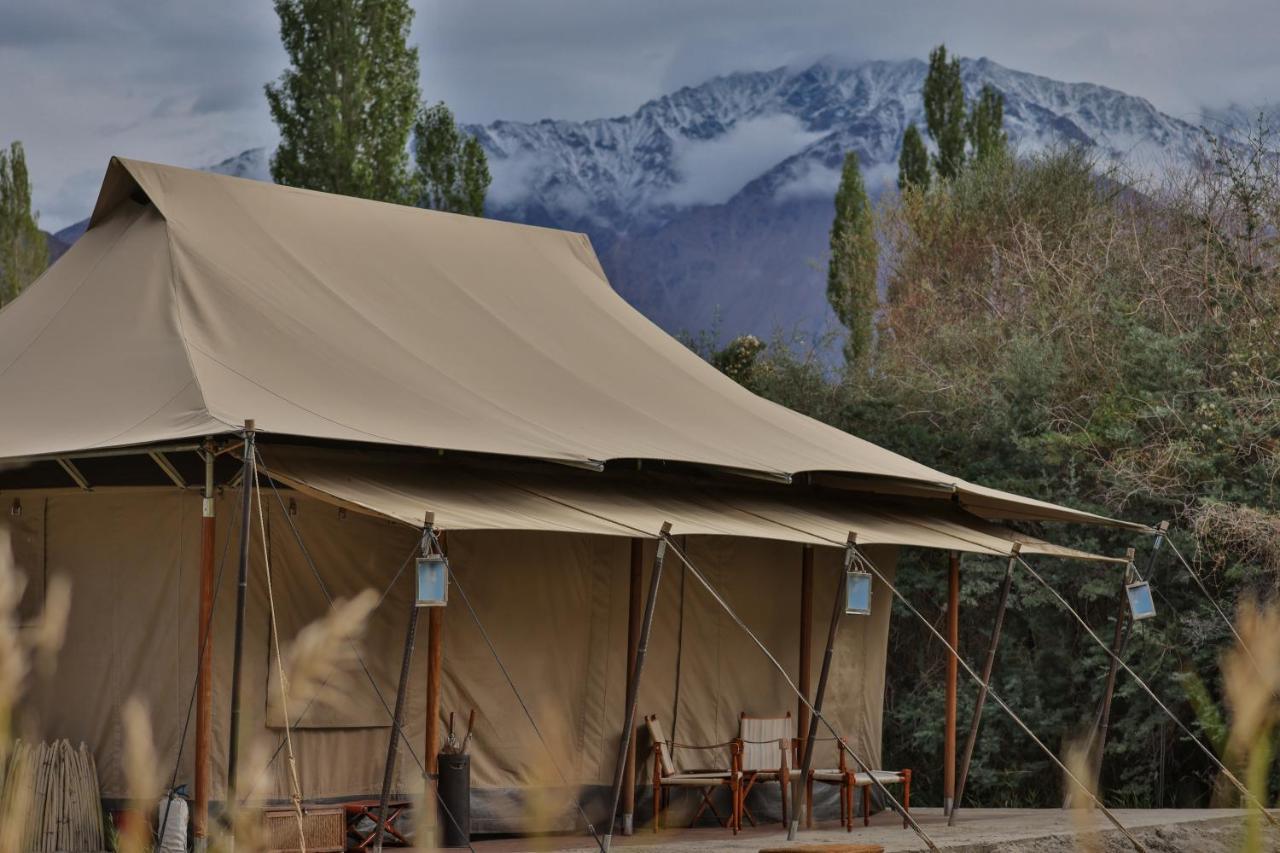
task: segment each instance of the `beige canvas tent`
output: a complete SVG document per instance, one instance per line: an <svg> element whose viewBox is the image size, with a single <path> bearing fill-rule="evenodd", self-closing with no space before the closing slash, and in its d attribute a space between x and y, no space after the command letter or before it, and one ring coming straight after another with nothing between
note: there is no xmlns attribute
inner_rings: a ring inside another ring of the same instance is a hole
<svg viewBox="0 0 1280 853"><path fill-rule="evenodd" d="M244 649L245 733L276 743L286 720L268 712L274 664L265 580L269 563L281 642L326 611L328 599L371 587L385 594L361 649L370 674L334 704L293 715L303 795L316 800L377 792L413 583L404 569L428 510L448 537L450 564L552 747L539 743L469 614L451 603L443 620L443 694L437 709L426 709L426 662L415 666L405 722L421 759L428 718L478 708L473 764L478 829L521 829L531 818L516 795L531 788L589 791L610 783L623 716L629 623L638 591L632 567L648 567L663 522L737 611L788 666L800 666L802 566L809 564L818 596L833 587L848 532L890 578L901 546L991 555L1021 552L1092 558L1001 526L1005 519L1121 525L1125 523L961 481L749 394L647 321L613 293L585 236L303 191L141 162L112 159L86 235L0 315L0 501L18 565L32 580L24 610L35 613L47 578L65 574L74 583L72 624L55 679L38 684L23 709L46 735L85 740L95 750L106 796L123 797L119 706L132 695L149 706L162 759L179 762L179 781L195 778L197 725L187 726L196 681L201 583L214 593L209 700L212 799L224 796L239 514L237 434L252 418L263 460L263 531L255 526ZM796 708L796 699L704 591L683 582L678 566L662 589L639 705L683 742L719 742L734 734L739 711L764 715ZM889 596L877 588L872 616L842 626L829 713L869 762L878 762ZM211 552L200 540L207 470L218 533ZM274 761L255 797L287 797L284 762ZM421 787L419 767L408 756L399 764L402 789ZM206 470L201 447L225 450Z"/></svg>

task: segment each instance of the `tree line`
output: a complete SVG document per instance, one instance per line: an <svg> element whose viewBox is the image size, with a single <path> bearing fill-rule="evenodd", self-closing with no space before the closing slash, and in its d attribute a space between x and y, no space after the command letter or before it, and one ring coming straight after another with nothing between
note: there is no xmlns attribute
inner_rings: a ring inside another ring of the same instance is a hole
<svg viewBox="0 0 1280 853"><path fill-rule="evenodd" d="M846 159L831 234L829 291L843 325L846 363L833 368L812 345L783 340L732 345L711 355L713 363L758 394L966 480L1147 524L1172 521L1171 542L1188 560L1194 575L1166 547L1150 572L1158 616L1136 626L1124 659L1264 802L1280 793L1276 753L1280 685L1269 664L1280 655L1280 441L1280 334L1280 151L1261 122L1246 142L1205 136L1198 161L1153 177L1129 173L1071 145L1026 156L1007 150L999 94L987 89L965 103L957 63L940 48L929 58L924 132L905 128L900 189L869 202L854 158ZM1021 574L1013 590L992 685L1052 747L1067 750L1094 726L1109 658L1045 590ZM1101 796L1114 805L1199 807L1240 803L1199 750L1123 672L1116 690L1101 772ZM921 803L941 800L945 651L908 612L895 605L886 678L884 766L913 768ZM1046 807L1062 804L1061 777L1017 727L988 702L967 791L968 805ZM1123 599L1120 571L1093 564L1039 557L1035 567L1108 639ZM969 556L961 566L960 653L973 663L985 656L992 605L1005 569L1003 560ZM902 592L929 617L942 619L947 601L946 557L903 549L897 577ZM1144 567L1151 540L1112 529L1016 524L1021 530L1088 551L1116 555L1135 545ZM1220 665L1238 642L1215 606L1237 624L1260 668ZM974 688L961 680L960 726L972 712Z"/></svg>

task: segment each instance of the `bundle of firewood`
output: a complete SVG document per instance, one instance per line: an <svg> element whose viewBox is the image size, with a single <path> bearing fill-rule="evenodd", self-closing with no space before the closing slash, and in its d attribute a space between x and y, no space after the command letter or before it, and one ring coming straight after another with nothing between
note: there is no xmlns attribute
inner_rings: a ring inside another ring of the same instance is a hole
<svg viewBox="0 0 1280 853"><path fill-rule="evenodd" d="M26 819L23 853L95 853L106 849L103 836L103 818L95 763L92 754L83 743L77 750L66 739L52 743L28 744L17 740L0 778L0 814L24 814Z"/></svg>

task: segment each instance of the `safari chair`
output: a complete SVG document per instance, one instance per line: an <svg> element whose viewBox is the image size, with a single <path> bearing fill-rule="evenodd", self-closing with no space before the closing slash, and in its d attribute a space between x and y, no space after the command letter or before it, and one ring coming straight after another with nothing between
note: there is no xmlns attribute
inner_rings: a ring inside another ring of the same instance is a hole
<svg viewBox="0 0 1280 853"><path fill-rule="evenodd" d="M807 827L813 828L813 792L815 782L840 786L840 821L851 833L854 819L854 802L853 797L855 790L861 790L864 825L868 825L871 811L871 792L876 780L885 786L900 784L904 787L900 801L903 808L903 828L908 826L906 814L909 810L911 773L909 769L898 771L875 770L870 774L849 769L847 758L846 742L844 738L816 738L815 741L836 744L837 768L811 770L806 785Z"/></svg>
<svg viewBox="0 0 1280 853"><path fill-rule="evenodd" d="M740 716L739 740L740 744L742 778L739 811L754 827L757 823L746 805L746 797L758 782L777 782L781 787L782 823L787 823L789 782L794 760L794 731L790 711L784 717L752 717L743 712Z"/></svg>
<svg viewBox="0 0 1280 853"><path fill-rule="evenodd" d="M710 810L722 826L728 826L736 835L741 825L739 809L741 775L739 746L736 741L706 746L700 746L676 743L669 740L656 716L645 716L645 723L653 743L653 771L654 833L660 829L663 803L672 788L692 788L701 794L701 801L692 821L694 825L705 811ZM679 752L685 750L718 751L729 759L729 767L701 767L694 769L684 767L677 757ZM727 819L719 813L712 799L715 790L722 786L730 789L731 812Z"/></svg>

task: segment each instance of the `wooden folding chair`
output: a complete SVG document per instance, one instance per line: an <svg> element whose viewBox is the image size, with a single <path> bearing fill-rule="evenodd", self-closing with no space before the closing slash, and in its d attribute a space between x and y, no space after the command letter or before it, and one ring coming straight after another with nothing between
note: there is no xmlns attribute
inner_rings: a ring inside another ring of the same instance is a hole
<svg viewBox="0 0 1280 853"><path fill-rule="evenodd" d="M794 731L790 711L782 717L752 717L743 712L740 716L739 736L742 774L739 813L755 826L756 822L746 803L746 797L758 782L778 782L781 790L782 822L787 822L790 770L795 765L793 753Z"/></svg>
<svg viewBox="0 0 1280 853"><path fill-rule="evenodd" d="M855 790L861 789L864 826L869 824L871 808L871 791L874 786L873 775L849 769L845 738L817 738L816 741L836 744L837 768L816 768L811 770L806 785L807 827L813 828L813 791L815 782L840 786L840 822L851 833L855 814L853 795ZM905 812L909 811L911 770L897 771L873 770L874 778L884 785L902 784L903 788L902 803L904 828L908 825Z"/></svg>
<svg viewBox="0 0 1280 853"><path fill-rule="evenodd" d="M662 726L655 715L644 717L653 744L654 832L659 831L664 800L672 788L693 788L701 794L701 803L691 823L695 824L704 812L710 810L722 826L729 826L735 835L740 828L739 795L741 777L739 748L736 741L705 746L674 743L667 739ZM729 756L729 768L720 767L689 769L683 768L677 760L678 750L718 750ZM715 790L721 786L729 788L731 797L731 812L727 820L718 812L712 799Z"/></svg>

